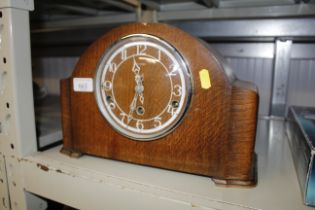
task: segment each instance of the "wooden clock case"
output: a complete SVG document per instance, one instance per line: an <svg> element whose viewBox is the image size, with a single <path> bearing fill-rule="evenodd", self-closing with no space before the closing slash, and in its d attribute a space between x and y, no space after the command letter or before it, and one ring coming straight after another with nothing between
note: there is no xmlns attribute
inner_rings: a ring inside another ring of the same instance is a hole
<svg viewBox="0 0 315 210"><path fill-rule="evenodd" d="M83 54L80 58L71 77L61 81L61 101L63 138L63 147L61 152L72 156L80 154L87 154L134 163L168 169L212 177L215 182L220 184L243 185L251 185L255 183L255 164L254 151L258 101L257 90L252 84L235 79L215 53L199 40L176 28L164 24L150 23L135 23L119 27L106 34L94 42ZM129 139L115 131L102 115L99 110L94 92L89 93L73 92L73 78L95 78L98 63L106 49L118 40L130 34L148 34L161 38L176 48L182 55L190 68L192 76L192 96L189 108L182 122L174 131L162 138L150 141L138 141ZM207 89L202 88L199 73L203 69L208 70L211 81L211 87Z"/></svg>

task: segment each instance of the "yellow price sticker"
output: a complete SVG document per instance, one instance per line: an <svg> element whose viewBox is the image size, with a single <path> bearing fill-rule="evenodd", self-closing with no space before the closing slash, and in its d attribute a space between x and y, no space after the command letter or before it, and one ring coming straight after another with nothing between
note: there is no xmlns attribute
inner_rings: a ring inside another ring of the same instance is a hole
<svg viewBox="0 0 315 210"><path fill-rule="evenodd" d="M201 87L204 89L209 89L211 86L211 81L209 71L207 69L203 69L199 71L199 75L201 84Z"/></svg>

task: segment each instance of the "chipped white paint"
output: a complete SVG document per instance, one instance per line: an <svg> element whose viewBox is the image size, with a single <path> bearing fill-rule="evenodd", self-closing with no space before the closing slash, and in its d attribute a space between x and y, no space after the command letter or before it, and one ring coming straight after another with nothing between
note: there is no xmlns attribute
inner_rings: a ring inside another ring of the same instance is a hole
<svg viewBox="0 0 315 210"><path fill-rule="evenodd" d="M191 185L198 180L206 181L206 186L211 187L212 183L211 179L197 176L157 169L98 158L93 158L85 156L79 159L73 159L59 153L59 146L49 151L31 156L20 160L25 173L26 189L37 194L52 198L58 201L80 209L125 209L124 207L130 206L130 209L199 209L256 209L236 202L236 203L214 198L204 195L196 194L192 192L174 188L167 184L177 179L182 180L182 185L189 183L189 178L193 178ZM169 180L162 185L158 181L160 176ZM54 184L53 191L50 184L54 182L55 178L59 180ZM144 175L144 180L140 180L142 175ZM63 193L58 193L61 189Z"/></svg>
<svg viewBox="0 0 315 210"><path fill-rule="evenodd" d="M5 160L3 155L0 155L0 210L10 210L9 194L8 190L7 175L5 165Z"/></svg>
<svg viewBox="0 0 315 210"><path fill-rule="evenodd" d="M85 156L78 159L69 158L59 152L60 147L25 157L20 162L24 173L26 190L55 200L80 209L205 209L228 210L251 209L302 210L310 208L303 205L295 171L287 141L283 132L282 121L273 121L261 120L257 134L258 172L258 186L253 188L227 188L215 186L210 178L143 166L100 158Z"/></svg>

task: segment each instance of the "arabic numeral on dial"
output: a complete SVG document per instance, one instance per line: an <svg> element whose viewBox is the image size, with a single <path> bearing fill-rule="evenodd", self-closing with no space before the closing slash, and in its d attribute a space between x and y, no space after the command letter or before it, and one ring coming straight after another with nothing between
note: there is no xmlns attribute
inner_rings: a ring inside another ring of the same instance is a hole
<svg viewBox="0 0 315 210"><path fill-rule="evenodd" d="M146 52L147 46L146 45L137 45L137 55L145 55L145 50Z"/></svg>
<svg viewBox="0 0 315 210"><path fill-rule="evenodd" d="M105 67L107 69L108 69L109 72L115 73L117 68L117 67L116 63L112 62L113 63L107 63Z"/></svg>
<svg viewBox="0 0 315 210"><path fill-rule="evenodd" d="M178 97L182 95L182 87L180 85L176 84L173 89L172 95L173 93L173 95Z"/></svg>
<svg viewBox="0 0 315 210"><path fill-rule="evenodd" d="M120 113L122 123L123 122L124 124L125 119L127 116L125 113Z"/></svg>
<svg viewBox="0 0 315 210"><path fill-rule="evenodd" d="M157 59L160 60L161 60L161 50L157 50Z"/></svg>
<svg viewBox="0 0 315 210"><path fill-rule="evenodd" d="M156 127L160 127L162 125L161 118L162 117L155 117L154 120L154 125L155 129Z"/></svg>
<svg viewBox="0 0 315 210"><path fill-rule="evenodd" d="M110 102L109 105L109 106L112 110L116 108L116 104L114 102Z"/></svg>
<svg viewBox="0 0 315 210"><path fill-rule="evenodd" d="M124 48L121 52L121 58L123 61L127 59L127 50L125 49Z"/></svg>
<svg viewBox="0 0 315 210"><path fill-rule="evenodd" d="M106 81L102 83L102 87L107 91L110 91L112 89L112 85L111 81Z"/></svg>
<svg viewBox="0 0 315 210"><path fill-rule="evenodd" d="M167 108L167 112L171 114L173 116L176 112L176 108L174 108L170 103Z"/></svg>
<svg viewBox="0 0 315 210"><path fill-rule="evenodd" d="M170 76L176 76L177 70L178 72L179 66L176 64L172 64L169 66L170 72L167 74Z"/></svg>
<svg viewBox="0 0 315 210"><path fill-rule="evenodd" d="M121 113L120 114L121 118L121 122L124 123L125 123L129 124L132 119L132 117L123 112Z"/></svg>
<svg viewBox="0 0 315 210"><path fill-rule="evenodd" d="M142 121L143 120L138 120L136 124L136 128L139 130L143 130L144 129L144 125Z"/></svg>

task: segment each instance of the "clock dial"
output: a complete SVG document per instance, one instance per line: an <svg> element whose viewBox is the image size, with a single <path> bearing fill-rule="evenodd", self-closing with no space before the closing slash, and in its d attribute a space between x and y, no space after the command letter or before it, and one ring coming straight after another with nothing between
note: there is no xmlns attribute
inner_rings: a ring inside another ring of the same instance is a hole
<svg viewBox="0 0 315 210"><path fill-rule="evenodd" d="M191 77L190 72L183 58L176 49L166 42L154 36L142 34L136 34L124 38L115 43L103 56L97 70L96 79L96 97L99 108L106 120L120 133L130 138L137 140L151 140L159 138L169 133L178 126L188 108L191 95Z"/></svg>

